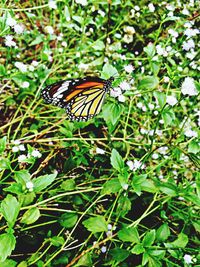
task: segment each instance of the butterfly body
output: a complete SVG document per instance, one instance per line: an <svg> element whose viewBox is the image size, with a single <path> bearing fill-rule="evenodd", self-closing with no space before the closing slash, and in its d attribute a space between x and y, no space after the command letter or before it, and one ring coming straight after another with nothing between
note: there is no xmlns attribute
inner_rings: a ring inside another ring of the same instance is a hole
<svg viewBox="0 0 200 267"><path fill-rule="evenodd" d="M42 96L47 103L55 105L65 109L67 113L70 120L82 121L86 121L92 118L100 112L106 94L109 90L112 84L113 77L107 80L102 79L97 77L86 77L82 79L65 80L50 85L43 89L41 93Z"/></svg>

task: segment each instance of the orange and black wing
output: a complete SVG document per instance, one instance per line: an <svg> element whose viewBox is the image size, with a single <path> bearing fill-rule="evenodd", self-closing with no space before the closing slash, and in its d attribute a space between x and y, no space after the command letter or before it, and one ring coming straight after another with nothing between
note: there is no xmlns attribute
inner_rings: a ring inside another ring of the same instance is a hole
<svg viewBox="0 0 200 267"><path fill-rule="evenodd" d="M71 120L86 121L94 116L99 113L106 94L110 87L113 80L113 77L108 80L104 80L96 77L85 77L87 78L80 79L68 80L56 83L46 87L42 92L42 95L46 102L53 104L60 107L65 108L68 115Z"/></svg>

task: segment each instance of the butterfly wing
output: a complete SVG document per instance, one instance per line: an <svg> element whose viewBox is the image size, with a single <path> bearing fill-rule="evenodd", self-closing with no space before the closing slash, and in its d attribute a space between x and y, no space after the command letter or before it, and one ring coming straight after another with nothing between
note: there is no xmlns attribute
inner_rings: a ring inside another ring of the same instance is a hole
<svg viewBox="0 0 200 267"><path fill-rule="evenodd" d="M46 87L42 92L42 95L46 102L53 104L60 107L65 108L69 118L72 120L82 121L86 121L94 116L100 112L102 104L106 94L110 87L113 79L105 80L95 77L87 77L83 79L68 80L56 83Z"/></svg>

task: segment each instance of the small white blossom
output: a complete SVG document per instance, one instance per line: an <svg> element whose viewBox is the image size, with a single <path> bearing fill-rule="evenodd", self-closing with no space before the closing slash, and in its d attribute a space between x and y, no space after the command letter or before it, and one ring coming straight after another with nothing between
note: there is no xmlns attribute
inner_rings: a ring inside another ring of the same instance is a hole
<svg viewBox="0 0 200 267"><path fill-rule="evenodd" d="M178 37L178 32L174 31L176 30L170 29L168 31L169 34L176 38Z"/></svg>
<svg viewBox="0 0 200 267"><path fill-rule="evenodd" d="M125 163L128 165L128 166L130 170L136 170L141 166L141 162L137 160L134 160L134 162L130 160Z"/></svg>
<svg viewBox="0 0 200 267"><path fill-rule="evenodd" d="M16 67L22 72L27 72L27 65L23 64L25 63L19 62L15 62L14 66L15 64L15 68Z"/></svg>
<svg viewBox="0 0 200 267"><path fill-rule="evenodd" d="M25 146L22 144L19 145L19 150L21 151L25 151Z"/></svg>
<svg viewBox="0 0 200 267"><path fill-rule="evenodd" d="M127 190L129 186L128 184L123 184L122 188L125 190Z"/></svg>
<svg viewBox="0 0 200 267"><path fill-rule="evenodd" d="M96 153L99 154L103 154L101 155L105 154L105 150L104 150L100 148L96 147Z"/></svg>
<svg viewBox="0 0 200 267"><path fill-rule="evenodd" d="M148 132L149 131L143 128L141 128L140 131L141 134L147 134Z"/></svg>
<svg viewBox="0 0 200 267"><path fill-rule="evenodd" d="M163 80L166 84L167 83L170 81L169 77L165 76L164 75Z"/></svg>
<svg viewBox="0 0 200 267"><path fill-rule="evenodd" d="M107 247L106 246L102 246L101 251L103 253L105 253L107 251Z"/></svg>
<svg viewBox="0 0 200 267"><path fill-rule="evenodd" d="M82 4L80 5L86 6L88 4L87 0L76 0L74 1L78 4Z"/></svg>
<svg viewBox="0 0 200 267"><path fill-rule="evenodd" d="M127 100L126 99L124 95L120 95L119 97L118 95L118 101L123 103Z"/></svg>
<svg viewBox="0 0 200 267"><path fill-rule="evenodd" d="M124 81L120 83L119 87L123 90L125 91L126 90L130 90L130 88L131 88L129 83L125 81Z"/></svg>
<svg viewBox="0 0 200 267"><path fill-rule="evenodd" d="M23 154L19 156L18 157L18 162L24 162L27 158L27 156Z"/></svg>
<svg viewBox="0 0 200 267"><path fill-rule="evenodd" d="M13 146L12 148L12 152L18 152L19 151L19 147L17 146Z"/></svg>
<svg viewBox="0 0 200 267"><path fill-rule="evenodd" d="M190 14L187 8L185 8L182 10L182 14L187 15L187 16L190 15Z"/></svg>
<svg viewBox="0 0 200 267"><path fill-rule="evenodd" d="M188 39L190 40L184 41L182 46L184 50L188 51L194 48L195 48L195 44L193 40L192 39Z"/></svg>
<svg viewBox="0 0 200 267"><path fill-rule="evenodd" d="M123 41L126 43L131 43L133 40L133 35L131 35L125 34L123 38Z"/></svg>
<svg viewBox="0 0 200 267"><path fill-rule="evenodd" d="M153 3L149 3L148 6L150 12L154 12L155 11L155 7L154 7Z"/></svg>
<svg viewBox="0 0 200 267"><path fill-rule="evenodd" d="M186 264L191 264L192 262L192 256L191 256L187 254L185 254L184 257L183 257Z"/></svg>
<svg viewBox="0 0 200 267"><path fill-rule="evenodd" d="M148 106L150 110L153 110L155 106L153 105L155 104L150 103Z"/></svg>
<svg viewBox="0 0 200 267"><path fill-rule="evenodd" d="M28 88L30 84L29 82L25 81L24 81L21 86L23 88Z"/></svg>
<svg viewBox="0 0 200 267"><path fill-rule="evenodd" d="M33 65L29 65L28 70L29 68L29 71L33 72L35 69Z"/></svg>
<svg viewBox="0 0 200 267"><path fill-rule="evenodd" d="M124 70L128 73L132 73L134 69L134 67L130 64L126 66L125 65Z"/></svg>
<svg viewBox="0 0 200 267"><path fill-rule="evenodd" d="M171 96L167 96L166 98L166 102L170 105L173 106L178 102L175 96L169 95Z"/></svg>
<svg viewBox="0 0 200 267"><path fill-rule="evenodd" d="M36 158L39 158L43 155L37 150L33 150L31 154L32 156Z"/></svg>
<svg viewBox="0 0 200 267"><path fill-rule="evenodd" d="M198 137L198 136L197 132L190 129L188 129L184 131L184 135L187 137Z"/></svg>
<svg viewBox="0 0 200 267"><path fill-rule="evenodd" d="M30 181L26 183L26 187L30 192L33 191L34 185L31 181Z"/></svg>
<svg viewBox="0 0 200 267"><path fill-rule="evenodd" d="M11 17L8 17L6 21L6 25L11 27L15 26L17 22L16 21L16 20Z"/></svg>
<svg viewBox="0 0 200 267"><path fill-rule="evenodd" d="M48 4L49 6L49 8L56 9L57 9L56 1L50 0Z"/></svg>
<svg viewBox="0 0 200 267"><path fill-rule="evenodd" d="M136 5L134 8L137 12L138 11L140 10L140 7Z"/></svg>
<svg viewBox="0 0 200 267"><path fill-rule="evenodd" d="M47 26L46 25L45 30L48 34L53 34L54 32L54 30L52 26Z"/></svg>
<svg viewBox="0 0 200 267"><path fill-rule="evenodd" d="M8 47L13 47L11 46L16 47L16 43L17 42L13 41L13 36L9 35L8 35L6 36L5 37L5 45Z"/></svg>
<svg viewBox="0 0 200 267"><path fill-rule="evenodd" d="M126 26L125 25L124 30L128 35L133 35L135 32L135 28L131 26Z"/></svg>
<svg viewBox="0 0 200 267"><path fill-rule="evenodd" d="M195 29L187 28L184 33L184 35L185 35L189 38L193 37L200 33L200 31L197 29Z"/></svg>
<svg viewBox="0 0 200 267"><path fill-rule="evenodd" d="M67 47L67 42L66 41L62 41L61 45L64 47Z"/></svg>
<svg viewBox="0 0 200 267"><path fill-rule="evenodd" d="M153 153L152 155L152 159L158 159L159 158L159 154L157 153Z"/></svg>
<svg viewBox="0 0 200 267"><path fill-rule="evenodd" d="M22 34L24 30L24 27L22 25L16 24L14 27L14 29L15 33L20 34Z"/></svg>
<svg viewBox="0 0 200 267"><path fill-rule="evenodd" d="M35 67L37 67L39 64L39 62L38 62L34 60L33 60L31 64L32 65Z"/></svg>
<svg viewBox="0 0 200 267"><path fill-rule="evenodd" d="M116 87L110 90L110 96L115 97L117 97L121 95L122 93L121 88L117 87Z"/></svg>
<svg viewBox="0 0 200 267"><path fill-rule="evenodd" d="M21 143L20 140L12 140L12 143L16 145L19 145Z"/></svg>
<svg viewBox="0 0 200 267"><path fill-rule="evenodd" d="M198 94L198 92L196 88L194 83L194 79L190 77L186 77L182 84L181 89L182 94L186 95L193 96Z"/></svg>

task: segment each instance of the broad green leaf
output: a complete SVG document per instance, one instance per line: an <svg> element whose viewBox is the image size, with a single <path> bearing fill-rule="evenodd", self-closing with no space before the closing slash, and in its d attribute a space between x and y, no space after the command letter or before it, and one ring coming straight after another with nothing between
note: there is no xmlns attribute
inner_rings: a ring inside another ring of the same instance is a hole
<svg viewBox="0 0 200 267"><path fill-rule="evenodd" d="M174 241L169 244L173 247L184 248L185 248L189 240L188 241L188 236L183 233L181 233L177 236L179 237Z"/></svg>
<svg viewBox="0 0 200 267"><path fill-rule="evenodd" d="M17 262L13 260L9 259L6 259L6 260L0 263L1 265L1 267L15 267L17 264ZM20 267L19 264L17 267L19 266Z"/></svg>
<svg viewBox="0 0 200 267"><path fill-rule="evenodd" d="M0 65L0 76L5 76L6 74L6 69L1 63Z"/></svg>
<svg viewBox="0 0 200 267"><path fill-rule="evenodd" d="M167 239L170 235L170 230L167 224L165 223L159 227L156 232L156 239L161 242L167 240Z"/></svg>
<svg viewBox="0 0 200 267"><path fill-rule="evenodd" d="M105 183L104 182L103 189L101 191L101 195L107 194L116 193L120 191L120 189L122 189L121 185L118 179L116 178L114 178L110 180Z"/></svg>
<svg viewBox="0 0 200 267"><path fill-rule="evenodd" d="M119 172L118 179L120 183L122 188L124 188L125 185L125 188L128 184L129 175L128 172L124 171L122 174L120 173Z"/></svg>
<svg viewBox="0 0 200 267"><path fill-rule="evenodd" d="M172 123L175 119L175 115L172 109L166 108L165 108L162 113L162 119L163 117L165 127L169 126L167 125L172 125Z"/></svg>
<svg viewBox="0 0 200 267"><path fill-rule="evenodd" d="M118 75L118 72L116 68L111 65L107 62L103 67L101 78L108 79L112 76L116 76L117 73Z"/></svg>
<svg viewBox="0 0 200 267"><path fill-rule="evenodd" d="M12 193L19 195L23 193L22 185L17 183L12 183L11 185L6 188L3 189L4 191Z"/></svg>
<svg viewBox="0 0 200 267"><path fill-rule="evenodd" d="M2 213L8 224L11 228L13 227L15 223L20 210L20 205L16 198L13 196L9 194L10 195L7 195L5 199L2 201L1 205L1 209Z"/></svg>
<svg viewBox="0 0 200 267"><path fill-rule="evenodd" d="M200 146L198 142L194 140L193 140L189 143L188 148L188 152L191 153L197 154L200 150Z"/></svg>
<svg viewBox="0 0 200 267"><path fill-rule="evenodd" d="M84 221L83 222L84 227L86 227L88 231L93 232L91 233L104 232L108 230L107 226L107 222L106 222L104 217L102 216L95 216L97 217L93 217L88 219Z"/></svg>
<svg viewBox="0 0 200 267"><path fill-rule="evenodd" d="M78 219L78 215L74 213L66 213L62 214L58 221L59 221L59 222L63 227L68 228L72 228L76 223Z"/></svg>
<svg viewBox="0 0 200 267"><path fill-rule="evenodd" d="M159 191L159 190L155 185L153 181L149 179L146 179L146 180L142 182L140 186L141 186L141 191L149 192L150 193L154 193Z"/></svg>
<svg viewBox="0 0 200 267"><path fill-rule="evenodd" d="M68 179L70 180L63 181L60 186L63 190L67 191L71 191L75 189L76 185L74 179Z"/></svg>
<svg viewBox="0 0 200 267"><path fill-rule="evenodd" d="M145 77L141 80L140 81L138 86L139 90L141 90L146 89L144 90L154 89L158 86L159 82L158 78L154 76L147 76Z"/></svg>
<svg viewBox="0 0 200 267"><path fill-rule="evenodd" d="M140 244L136 244L131 251L131 253L138 255L144 252L145 250L142 244L138 243Z"/></svg>
<svg viewBox="0 0 200 267"><path fill-rule="evenodd" d="M15 175L14 177L17 182L23 185L24 185L28 182L31 181L31 177L30 173L26 170L20 170L22 171L17 171L16 170Z"/></svg>
<svg viewBox="0 0 200 267"><path fill-rule="evenodd" d="M133 187L138 184L142 184L146 179L147 178L147 174L143 174L139 175L134 175L132 181L132 185Z"/></svg>
<svg viewBox="0 0 200 267"><path fill-rule="evenodd" d="M118 199L117 212L117 213L119 217L123 217L127 214L130 209L131 211L131 202L127 196L123 196L123 195Z"/></svg>
<svg viewBox="0 0 200 267"><path fill-rule="evenodd" d="M55 236L50 239L50 240L53 246L59 247L63 245L65 241L63 237L61 236Z"/></svg>
<svg viewBox="0 0 200 267"><path fill-rule="evenodd" d="M144 247L148 247L152 245L154 243L156 234L155 230L150 230L152 231L147 232L143 239L142 243Z"/></svg>
<svg viewBox="0 0 200 267"><path fill-rule="evenodd" d="M7 138L5 135L4 137L0 139L0 155L3 153L6 147L6 142Z"/></svg>
<svg viewBox="0 0 200 267"><path fill-rule="evenodd" d="M106 122L107 126L108 125L111 123L113 127L116 124L119 119L121 114L123 110L123 108L117 103L108 103L103 106L102 112L102 116Z"/></svg>
<svg viewBox="0 0 200 267"><path fill-rule="evenodd" d="M140 241L138 232L136 227L132 227L134 226L128 228L128 224L127 226L123 228L123 229L118 232L118 235L119 239L125 242L131 242L132 244L137 243L141 242Z"/></svg>
<svg viewBox="0 0 200 267"><path fill-rule="evenodd" d="M143 51L144 49L144 52L149 56L147 57L151 57L150 58L154 56L156 51L155 49L155 45L151 43L149 44L145 47L144 47Z"/></svg>
<svg viewBox="0 0 200 267"><path fill-rule="evenodd" d="M44 41L44 35L40 34L41 35L37 35L35 39L34 37L34 40L28 45L31 46L39 44Z"/></svg>
<svg viewBox="0 0 200 267"><path fill-rule="evenodd" d="M98 40L94 42L92 46L95 50L100 51L104 50L105 46L103 41L99 40Z"/></svg>
<svg viewBox="0 0 200 267"><path fill-rule="evenodd" d="M10 160L7 158L0 158L0 172L1 170L10 169Z"/></svg>
<svg viewBox="0 0 200 267"><path fill-rule="evenodd" d="M162 267L163 266L161 262L156 258L151 256L151 258L149 255L148 260L148 267L156 267L154 266L158 267Z"/></svg>
<svg viewBox="0 0 200 267"><path fill-rule="evenodd" d="M115 169L120 172L124 167L124 163L122 158L116 149L112 149L111 156L111 164L113 167Z"/></svg>
<svg viewBox="0 0 200 267"><path fill-rule="evenodd" d="M69 10L67 5L65 5L64 12L65 18L68 23L71 19Z"/></svg>
<svg viewBox="0 0 200 267"><path fill-rule="evenodd" d="M161 191L167 195L172 196L177 196L178 192L177 193L177 188L176 186L169 183L163 183L162 185L161 183L159 187L160 191Z"/></svg>
<svg viewBox="0 0 200 267"><path fill-rule="evenodd" d="M196 220L198 221L193 221L192 224L197 232L200 232L200 220Z"/></svg>
<svg viewBox="0 0 200 267"><path fill-rule="evenodd" d="M36 178L35 178L32 180L34 185L34 192L38 193L39 192L40 192L51 184L55 179L57 175L57 173L55 173L53 174L40 176Z"/></svg>
<svg viewBox="0 0 200 267"><path fill-rule="evenodd" d="M130 252L124 249L120 248L116 247L118 248L113 248L115 249L110 250L110 254L112 255L113 260L118 261L116 262L121 262L125 260L130 254Z"/></svg>
<svg viewBox="0 0 200 267"><path fill-rule="evenodd" d="M76 265L76 267L81 266L89 266L87 267L93 266L93 265L90 254L88 253L86 254L81 257Z"/></svg>
<svg viewBox="0 0 200 267"><path fill-rule="evenodd" d="M153 94L156 99L158 103L161 108L165 105L166 101L166 94L162 93L164 92L154 91Z"/></svg>
<svg viewBox="0 0 200 267"><path fill-rule="evenodd" d="M27 224L31 224L38 220L40 216L40 212L38 208L36 207L32 208L31 209L26 211L23 215L21 221L21 223Z"/></svg>
<svg viewBox="0 0 200 267"><path fill-rule="evenodd" d="M28 267L28 265L26 261L24 261L20 262L17 266L18 267Z"/></svg>
<svg viewBox="0 0 200 267"><path fill-rule="evenodd" d="M11 255L12 250L14 250L16 242L15 236L13 234L9 233L5 233L1 235L0 236L0 262L1 262L5 261L6 258Z"/></svg>

